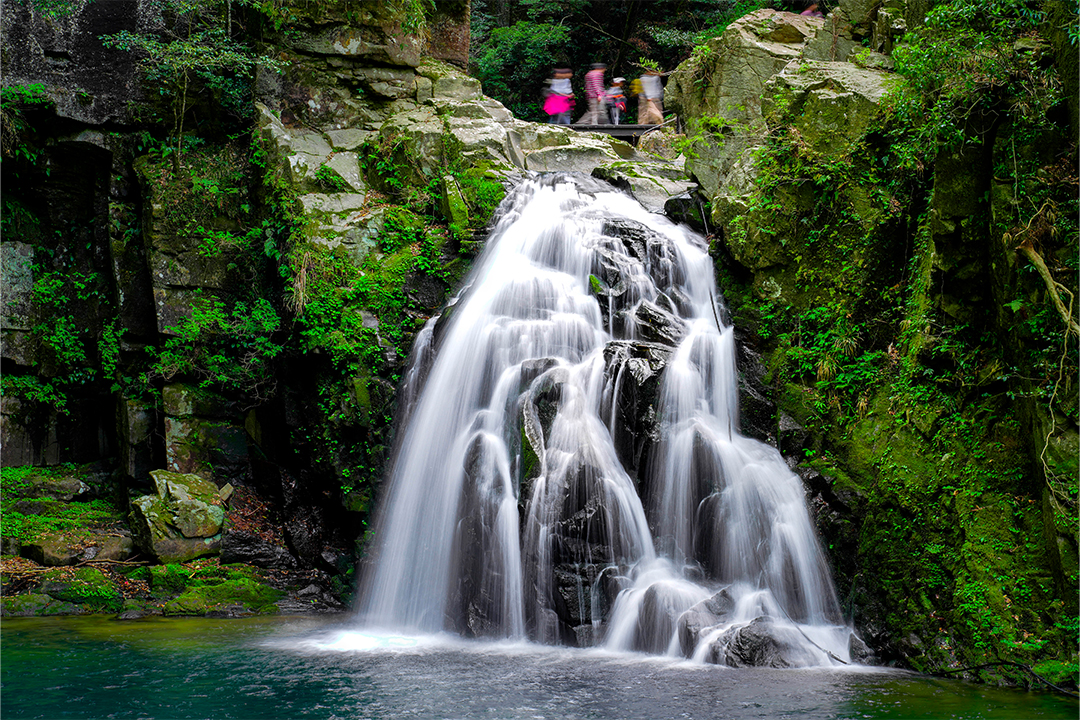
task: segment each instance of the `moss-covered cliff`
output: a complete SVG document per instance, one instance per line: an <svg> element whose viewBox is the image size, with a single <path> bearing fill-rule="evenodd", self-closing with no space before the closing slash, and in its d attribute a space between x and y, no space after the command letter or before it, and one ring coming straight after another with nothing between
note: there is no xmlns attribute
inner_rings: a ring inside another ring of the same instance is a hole
<svg viewBox="0 0 1080 720"><path fill-rule="evenodd" d="M916 4L842 2L823 20L764 10L742 19L680 67L669 84L669 99L688 127L688 166L711 202L714 256L732 312L762 355L778 412L766 430L803 475L847 612L882 659L925 671L1002 661L1025 662L1058 679L1077 680L1077 203L1075 125L1070 129L1068 75L1076 66L1076 45L1059 43L1052 52L1051 7L989 8L957 1L939 3L925 19ZM1021 682L1021 673L996 668L993 676Z"/></svg>

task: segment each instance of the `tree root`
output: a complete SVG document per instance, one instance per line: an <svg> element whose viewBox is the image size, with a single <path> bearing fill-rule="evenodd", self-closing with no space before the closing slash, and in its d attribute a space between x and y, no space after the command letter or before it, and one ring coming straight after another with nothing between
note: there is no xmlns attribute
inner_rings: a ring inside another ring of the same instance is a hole
<svg viewBox="0 0 1080 720"><path fill-rule="evenodd" d="M1034 265L1045 283L1050 296L1056 308L1061 315L1069 333L1080 336L1080 326L1071 314L1071 309L1074 299L1073 293L1059 283L1054 280L1043 258L1034 248L1026 238L1016 250L1022 254ZM1064 293L1068 295L1070 300L1068 308L1063 302L1059 293Z"/></svg>
<svg viewBox="0 0 1080 720"><path fill-rule="evenodd" d="M1055 280L1043 257L1035 248L1035 240L1044 236L1054 237L1055 233L1053 224L1056 205L1048 199L1022 228L1006 233L1003 239L1007 242L1020 239L1015 250L1026 258L1036 269L1043 281L1051 300L1061 317L1064 325L1063 350L1059 363L1057 380L1047 408L1050 418L1050 428L1045 437L1043 447L1039 457L1052 498L1057 503L1074 506L1075 502L1055 485L1055 476L1046 460L1050 440L1058 426L1053 408L1064 372L1064 364L1069 351L1070 341L1073 336L1080 338L1080 325L1073 316L1075 297L1074 293ZM1068 306L1061 298L1062 293L1068 297Z"/></svg>

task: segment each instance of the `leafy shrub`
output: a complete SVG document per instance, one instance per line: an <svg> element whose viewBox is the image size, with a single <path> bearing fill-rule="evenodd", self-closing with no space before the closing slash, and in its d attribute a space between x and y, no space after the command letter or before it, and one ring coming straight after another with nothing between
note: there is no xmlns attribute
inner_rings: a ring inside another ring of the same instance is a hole
<svg viewBox="0 0 1080 720"><path fill-rule="evenodd" d="M491 32L486 51L476 60L476 77L481 80L485 93L500 100L518 117L527 120L546 120L541 106L543 82L549 75L551 69L558 61L558 49L566 47L571 40L571 34L568 28L552 24L520 21L509 27L495 28Z"/></svg>

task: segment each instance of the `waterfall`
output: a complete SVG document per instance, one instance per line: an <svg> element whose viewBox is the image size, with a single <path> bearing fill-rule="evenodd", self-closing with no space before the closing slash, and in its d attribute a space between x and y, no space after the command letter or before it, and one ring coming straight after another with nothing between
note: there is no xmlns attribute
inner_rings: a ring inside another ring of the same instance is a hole
<svg viewBox="0 0 1080 720"><path fill-rule="evenodd" d="M590 178L559 174L529 178L508 195L490 238L462 292L418 338L406 389L404 422L375 532L374 560L361 583L359 613L368 625L414 632L450 631L477 637L511 638L682 655L720 664L794 666L846 661L849 629L843 626L829 571L811 526L800 483L775 449L739 434L734 343L703 238L646 211L630 197Z"/></svg>

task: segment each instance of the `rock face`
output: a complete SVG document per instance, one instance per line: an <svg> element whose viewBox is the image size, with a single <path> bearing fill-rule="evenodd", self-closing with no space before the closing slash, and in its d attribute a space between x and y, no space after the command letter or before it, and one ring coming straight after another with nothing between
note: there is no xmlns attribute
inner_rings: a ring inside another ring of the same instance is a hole
<svg viewBox="0 0 1080 720"><path fill-rule="evenodd" d="M831 155L843 155L851 151L855 143L862 139L881 112L880 105L888 86L901 83L897 78L881 71L860 68L849 63L812 61L787 66L767 82L762 107L763 115L777 123L791 117L791 124L814 152Z"/></svg>
<svg viewBox="0 0 1080 720"><path fill-rule="evenodd" d="M217 486L199 476L159 470L151 473L157 494L142 496L132 501L132 524L136 544L141 552L163 563L181 562L203 556L215 554L220 550L221 531L225 516Z"/></svg>
<svg viewBox="0 0 1080 720"><path fill-rule="evenodd" d="M5 86L44 83L60 117L94 125L130 122L130 101L140 99L139 84L135 80L134 59L130 53L104 48L100 36L106 32L143 31L150 29L145 23L146 15L139 12L141 0L120 0L93 8L89 2L75 14L59 13L52 15L34 12L33 6L17 3L4 6L3 15L5 53L4 64Z"/></svg>
<svg viewBox="0 0 1080 720"><path fill-rule="evenodd" d="M670 78L666 91L667 104L687 122L695 118L716 118L708 128L688 127L688 133L694 140L695 157L688 158L686 170L698 180L707 195L712 198L724 187L745 177L747 165L751 163L751 150L762 143L767 129L761 106L767 81L801 56L805 42L823 27L823 19L764 9L750 14L732 23L724 34L706 42L706 51L679 66Z"/></svg>
<svg viewBox="0 0 1080 720"><path fill-rule="evenodd" d="M740 355L740 404L750 412L752 434L775 441L807 488L810 506L861 641L851 642L851 657L861 662L893 662L922 669L960 665L986 651L1019 652L982 628L1059 637L1045 618L1073 617L1078 567L1075 528L1066 528L1051 499L1077 466L1075 384L1069 383L1068 400L1031 402L1019 396L1032 384L1059 387L1056 373L1024 360L1052 350L1019 323L1014 308L1049 308L1045 285L1022 278L1038 264L1025 242L1037 244L1042 257L1075 256L1074 248L1031 228L1043 226L1043 211L1017 211L1018 195L1065 203L1064 185L1053 185L1054 169L1075 161L1075 147L1063 140L1064 115L1018 134L1017 108L999 105L982 117L976 111L959 123L968 139L960 150L911 141L918 123L897 110L923 112L898 98L901 82L890 54L901 35L922 26L926 2L841 0L823 20L763 9L738 20L672 74L667 103L679 111L695 154L686 164L712 208L713 248L735 323L756 336L753 353ZM684 619L688 637L713 627L712 661L782 666L791 661L782 633L765 618L722 632L724 612L699 607ZM1073 662L1072 642L1050 650L1051 640L1026 661ZM1017 589L1042 583L1028 619L1012 610ZM993 545L1015 533L1032 539L1009 553L995 553ZM1054 280L1075 292L1074 278L1059 263ZM1018 38L1004 54L1031 52L1030 38ZM1072 60L1062 64L1062 78L1076 70ZM1025 371L998 372L1005 363ZM961 440L957 427L975 428ZM941 41L928 26L927 42ZM1027 510L1010 512L1013 500Z"/></svg>
<svg viewBox="0 0 1080 720"><path fill-rule="evenodd" d="M388 153L403 181L422 184L455 162L482 169L490 176L506 182L528 171L597 172L641 201L658 213L667 199L690 188L680 167L666 160L636 152L631 146L602 134L578 133L567 128L517 121L501 104L482 95L479 82L449 65L427 57L413 67L390 70L361 67L351 58L328 65L317 88L286 76L284 90L267 95L258 107L261 141L268 154L294 186L305 192L301 199L311 239L332 248L342 244L357 263L375 248L374 240L384 222L382 214L364 199L369 188L358 172L357 152L365 141ZM361 77L374 102L328 101L328 87L356 82ZM455 191L443 183L441 203L448 206ZM339 185L339 192L326 192L326 177ZM293 98L312 98L304 105ZM314 59L298 63L306 68Z"/></svg>

